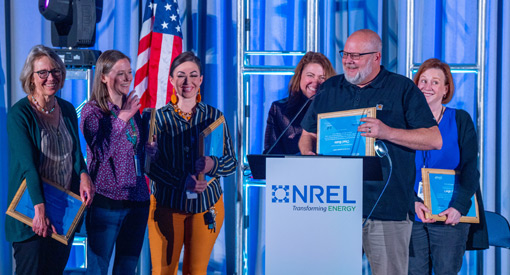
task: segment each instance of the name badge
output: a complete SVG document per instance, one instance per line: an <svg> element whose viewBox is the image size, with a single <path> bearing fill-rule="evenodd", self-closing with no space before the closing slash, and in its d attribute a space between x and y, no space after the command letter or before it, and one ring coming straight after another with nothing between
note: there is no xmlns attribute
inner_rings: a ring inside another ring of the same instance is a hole
<svg viewBox="0 0 510 275"><path fill-rule="evenodd" d="M419 183L417 195L421 200L424 200L423 188L423 184L421 180Z"/></svg>
<svg viewBox="0 0 510 275"><path fill-rule="evenodd" d="M142 174L140 165L140 161L138 157L136 156L138 155L134 155L134 160L136 176L140 177L141 175L142 177Z"/></svg>
<svg viewBox="0 0 510 275"><path fill-rule="evenodd" d="M196 199L198 198L198 194L194 192L190 191L186 191L187 199Z"/></svg>

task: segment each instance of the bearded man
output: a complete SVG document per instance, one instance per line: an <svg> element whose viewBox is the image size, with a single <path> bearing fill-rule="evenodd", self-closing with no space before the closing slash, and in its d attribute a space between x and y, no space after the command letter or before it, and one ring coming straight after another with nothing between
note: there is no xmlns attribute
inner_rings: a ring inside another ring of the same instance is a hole
<svg viewBox="0 0 510 275"><path fill-rule="evenodd" d="M317 115L322 113L372 107L377 109L377 118L361 118L362 123L358 128L362 136L384 140L393 163L392 174L387 188L363 229L363 249L367 256L373 274L400 274L404 275L408 273L409 246L414 206L415 150L436 150L442 148L442 139L436 122L422 93L409 78L387 71L381 64L382 43L378 34L370 30L364 29L355 32L347 39L344 50L340 51L344 73L333 77L324 82L302 121L303 132L299 144L302 155L314 155L317 138ZM363 181L363 215L366 219L379 196L388 177L390 168L388 161L381 161L383 181Z"/></svg>

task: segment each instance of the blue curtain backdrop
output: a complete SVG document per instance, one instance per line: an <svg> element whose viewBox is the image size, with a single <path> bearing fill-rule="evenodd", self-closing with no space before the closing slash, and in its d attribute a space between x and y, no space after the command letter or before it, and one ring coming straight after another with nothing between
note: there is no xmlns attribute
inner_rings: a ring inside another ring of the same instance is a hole
<svg viewBox="0 0 510 275"><path fill-rule="evenodd" d="M485 115L484 148L485 156L483 185L484 201L487 209L500 212L510 218L510 203L506 199L510 193L508 142L510 134L508 129L510 114L506 107L510 105L509 99L510 27L510 2L501 0L487 0L487 14ZM202 91L205 102L223 110L232 133L237 133L236 52L236 0L178 0L183 22L184 50L195 50L205 65ZM405 75L406 9L407 0L325 0L319 2L319 48L332 62L338 73L342 72L338 50L342 49L348 35L359 28L370 28L379 33L383 40L383 65L391 71ZM7 193L8 153L5 127L8 108L25 95L20 87L18 77L28 52L33 45L40 44L51 46L50 23L39 14L36 1L0 0L0 94L0 172L4 179L0 186L3 195ZM436 57L454 64L475 63L477 6L476 1L416 0L414 62L419 63L428 58ZM304 50L306 0L250 1L251 32L249 42L251 50ZM104 1L102 20L97 26L96 50L118 49L131 57L134 69L138 44L140 8L146 1L127 0ZM261 153L266 116L271 102L287 95L288 76L251 76L250 123L251 130L249 153ZM225 198L227 216L220 240L213 253L211 268L224 274L232 274L236 268L234 247L236 243L234 212L237 195L235 177L224 180ZM250 194L251 204L249 255L250 275L263 273L264 223L255 216L264 212L261 190L255 190ZM456 94L449 106L466 109L476 121L478 104L476 93L476 78L475 74L455 73ZM484 252L483 274L510 274L510 252L492 248ZM86 98L86 90L84 80L67 81L61 95L77 106ZM11 274L11 251L3 233L4 218L0 218L0 274ZM259 58L250 59L251 64L295 66L300 58ZM467 253L462 274L473 274L476 267L474 253ZM0 213L4 213L7 207L6 196L0 197Z"/></svg>

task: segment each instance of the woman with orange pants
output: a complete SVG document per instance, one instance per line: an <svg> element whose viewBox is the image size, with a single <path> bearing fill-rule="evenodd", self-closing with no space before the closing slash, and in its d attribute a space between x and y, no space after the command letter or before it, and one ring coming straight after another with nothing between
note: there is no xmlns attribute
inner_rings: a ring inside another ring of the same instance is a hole
<svg viewBox="0 0 510 275"><path fill-rule="evenodd" d="M170 103L156 111L155 133L158 138L159 153L151 163L148 173L151 180L151 199L148 226L153 274L177 274L181 250L184 245L183 274L207 274L207 268L211 252L224 220L224 209L222 191L218 177L231 175L235 172L236 162L231 137L225 123L224 134L223 157L211 156L200 157L198 143L201 132L222 116L220 111L201 102L200 87L203 79L200 61L192 52L184 52L175 58L170 69L170 81L174 88ZM204 180L197 178L200 173L206 174L213 179L209 184Z"/></svg>

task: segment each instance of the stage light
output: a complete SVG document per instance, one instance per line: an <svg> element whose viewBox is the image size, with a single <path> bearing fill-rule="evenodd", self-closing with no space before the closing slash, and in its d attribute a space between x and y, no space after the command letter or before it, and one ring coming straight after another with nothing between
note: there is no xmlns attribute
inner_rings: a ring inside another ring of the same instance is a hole
<svg viewBox="0 0 510 275"><path fill-rule="evenodd" d="M48 20L54 22L60 23L64 21L69 23L73 23L72 22L71 0L39 0L39 10L42 15Z"/></svg>
<svg viewBox="0 0 510 275"><path fill-rule="evenodd" d="M101 15L103 2L102 0L39 0L39 8L40 12L44 17L52 22L51 32L52 40L53 47L90 47L95 44L96 24L101 19Z"/></svg>

